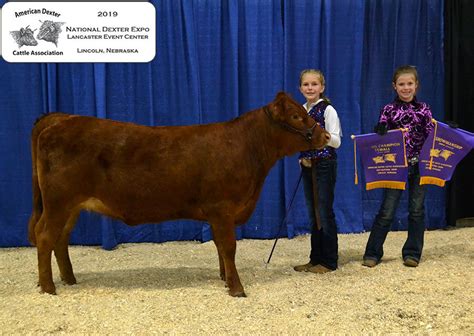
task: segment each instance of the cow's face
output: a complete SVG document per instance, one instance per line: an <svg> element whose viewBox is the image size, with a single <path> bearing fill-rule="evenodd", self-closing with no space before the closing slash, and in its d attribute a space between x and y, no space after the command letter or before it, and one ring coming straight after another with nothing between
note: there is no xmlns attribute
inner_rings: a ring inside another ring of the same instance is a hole
<svg viewBox="0 0 474 336"><path fill-rule="evenodd" d="M42 24L37 35L38 39L53 43L57 46L59 35L62 31L61 26L65 23L63 22L55 22L48 20L44 21L39 21L43 23Z"/></svg>
<svg viewBox="0 0 474 336"><path fill-rule="evenodd" d="M327 144L330 138L330 134L320 127L318 123L311 117L307 113L303 106L283 92L277 94L274 100L270 105L270 109L273 119L279 123L287 132L292 133L294 138L298 138L297 140L301 145L300 151L314 149L321 149Z"/></svg>

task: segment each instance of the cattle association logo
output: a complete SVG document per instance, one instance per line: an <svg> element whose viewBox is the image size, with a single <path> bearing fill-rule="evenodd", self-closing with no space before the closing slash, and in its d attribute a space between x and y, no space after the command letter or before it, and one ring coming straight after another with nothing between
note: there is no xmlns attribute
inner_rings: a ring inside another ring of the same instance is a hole
<svg viewBox="0 0 474 336"><path fill-rule="evenodd" d="M64 54L62 46L59 46L62 32L62 26L65 25L67 20L64 20L62 10L42 7L39 3L38 8L29 8L19 3L8 3L9 7L5 11L3 19L9 22L8 26L2 24L2 27L8 27L7 31L10 36L9 43L1 46L7 51L10 47L12 56L22 56L26 57L35 56L60 56ZM12 46L5 49L5 45ZM48 7L53 5L48 3Z"/></svg>
<svg viewBox="0 0 474 336"><path fill-rule="evenodd" d="M29 25L16 31L10 31L10 34L17 44L19 49L23 46L38 46L38 40L53 43L57 48L59 36L62 31L61 26L66 22L56 22L49 20L42 21L38 20L41 24L38 29L32 30ZM35 39L34 32L39 29Z"/></svg>

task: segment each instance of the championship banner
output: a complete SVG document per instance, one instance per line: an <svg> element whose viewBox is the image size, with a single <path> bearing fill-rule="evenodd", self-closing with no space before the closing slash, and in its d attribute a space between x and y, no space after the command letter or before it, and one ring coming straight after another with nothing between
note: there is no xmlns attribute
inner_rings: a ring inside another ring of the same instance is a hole
<svg viewBox="0 0 474 336"><path fill-rule="evenodd" d="M354 142L355 183L358 184L356 153L359 152L366 179L366 190L381 188L401 189L405 190L408 173L408 168L403 130L399 129L397 130L391 130L385 135L381 136L377 134L373 133L355 136L351 136Z"/></svg>
<svg viewBox="0 0 474 336"><path fill-rule="evenodd" d="M443 187L446 181L450 180L456 166L470 151L474 146L474 134L464 130L456 128L452 128L446 124L433 120L435 126L425 142L420 153L420 161L419 165L421 178L419 184L432 184Z"/></svg>

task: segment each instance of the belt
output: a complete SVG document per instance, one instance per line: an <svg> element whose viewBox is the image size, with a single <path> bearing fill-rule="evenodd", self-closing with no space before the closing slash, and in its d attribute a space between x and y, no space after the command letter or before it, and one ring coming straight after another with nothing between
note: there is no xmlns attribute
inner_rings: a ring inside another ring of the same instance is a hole
<svg viewBox="0 0 474 336"><path fill-rule="evenodd" d="M409 165L414 165L419 162L419 160L418 156L411 158L407 160Z"/></svg>

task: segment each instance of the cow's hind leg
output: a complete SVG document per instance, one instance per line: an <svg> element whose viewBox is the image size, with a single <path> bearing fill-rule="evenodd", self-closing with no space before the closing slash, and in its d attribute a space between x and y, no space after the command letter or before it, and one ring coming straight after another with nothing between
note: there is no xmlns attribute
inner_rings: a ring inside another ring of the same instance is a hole
<svg viewBox="0 0 474 336"><path fill-rule="evenodd" d="M39 281L41 292L45 292L51 294L56 294L56 289L53 281L52 274L51 260L52 252L61 235L68 217L69 216L57 213L52 216L45 211L38 224L35 229L37 248L38 259Z"/></svg>
<svg viewBox="0 0 474 336"><path fill-rule="evenodd" d="M218 250L220 260L223 259L224 269L224 273L227 286L229 289L229 295L236 297L244 297L246 296L235 265L235 257L236 247L235 228L234 221L229 218L221 218L223 217L210 221L213 230L214 240ZM222 276L222 269L221 274Z"/></svg>
<svg viewBox="0 0 474 336"><path fill-rule="evenodd" d="M41 216L41 213L38 213L36 209L33 209L33 211L30 217L28 225L28 238L30 242L34 247L36 244L35 228Z"/></svg>
<svg viewBox="0 0 474 336"><path fill-rule="evenodd" d="M54 252L60 273L61 280L68 285L72 285L77 283L76 279L73 272L73 269L68 250L69 241L71 232L77 219L79 213L77 212L72 214L68 220L67 223L62 232L61 235L54 248Z"/></svg>

